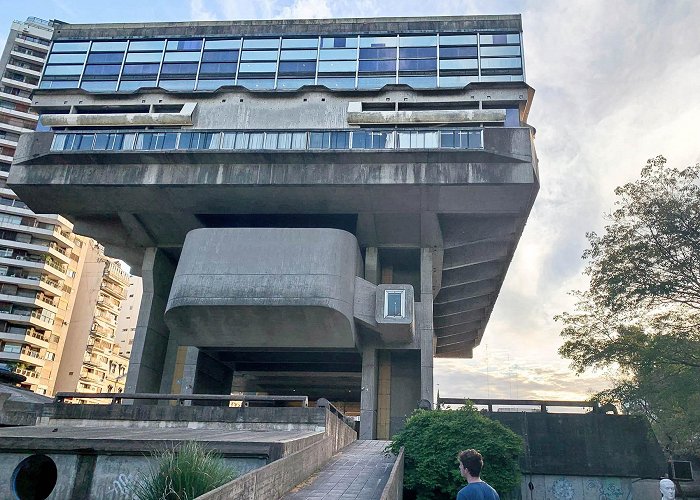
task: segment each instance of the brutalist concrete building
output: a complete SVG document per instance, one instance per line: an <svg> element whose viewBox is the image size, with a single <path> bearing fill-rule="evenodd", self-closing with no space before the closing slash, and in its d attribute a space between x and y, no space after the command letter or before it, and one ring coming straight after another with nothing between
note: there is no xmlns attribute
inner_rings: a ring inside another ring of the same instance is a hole
<svg viewBox="0 0 700 500"><path fill-rule="evenodd" d="M525 84L520 16L467 16L459 17L71 25L57 26L46 67L31 102L48 131L22 135L9 178L10 185L34 211L66 214L78 231L102 242L110 255L126 260L144 279L144 292L125 392L209 393L244 391L324 397L360 414L362 438L389 437L421 399L433 401L433 358L469 358L481 339L539 185L533 130L526 122L534 90Z"/></svg>

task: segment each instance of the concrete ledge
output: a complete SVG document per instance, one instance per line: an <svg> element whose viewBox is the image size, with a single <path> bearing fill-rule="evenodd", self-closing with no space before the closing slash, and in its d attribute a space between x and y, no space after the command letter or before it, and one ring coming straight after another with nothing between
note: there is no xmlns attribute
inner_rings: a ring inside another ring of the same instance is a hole
<svg viewBox="0 0 700 500"><path fill-rule="evenodd" d="M404 447L401 448L393 467L389 478L385 486L381 496L381 500L401 500L403 497L403 487L404 465Z"/></svg>

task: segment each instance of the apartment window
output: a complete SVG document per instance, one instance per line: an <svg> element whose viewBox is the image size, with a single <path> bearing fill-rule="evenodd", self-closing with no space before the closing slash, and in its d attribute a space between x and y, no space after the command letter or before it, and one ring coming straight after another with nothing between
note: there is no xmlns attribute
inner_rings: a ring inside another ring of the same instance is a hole
<svg viewBox="0 0 700 500"><path fill-rule="evenodd" d="M51 361L55 360L55 353L51 352L46 352L45 357L45 359Z"/></svg>
<svg viewBox="0 0 700 500"><path fill-rule="evenodd" d="M21 352L21 345L17 344L8 344L10 343L3 345L3 352L17 354Z"/></svg>
<svg viewBox="0 0 700 500"><path fill-rule="evenodd" d="M405 290L385 290L384 315L385 318L401 318L405 317Z"/></svg>

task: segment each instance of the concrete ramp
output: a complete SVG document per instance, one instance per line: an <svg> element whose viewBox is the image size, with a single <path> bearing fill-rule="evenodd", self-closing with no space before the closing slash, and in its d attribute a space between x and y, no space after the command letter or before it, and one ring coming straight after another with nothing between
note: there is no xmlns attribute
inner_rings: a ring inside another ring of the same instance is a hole
<svg viewBox="0 0 700 500"><path fill-rule="evenodd" d="M380 499L389 479L397 457L384 451L390 441L370 440L363 440L354 442L335 454L327 464L308 479L294 488L281 499L288 500L304 500L308 499L319 500L365 500Z"/></svg>

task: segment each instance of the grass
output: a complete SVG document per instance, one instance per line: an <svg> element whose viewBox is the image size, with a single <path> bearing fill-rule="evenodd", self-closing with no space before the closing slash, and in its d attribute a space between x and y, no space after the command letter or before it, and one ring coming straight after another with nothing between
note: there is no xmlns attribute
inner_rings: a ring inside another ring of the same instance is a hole
<svg viewBox="0 0 700 500"><path fill-rule="evenodd" d="M155 454L156 462L147 472L141 472L134 488L137 497L141 500L191 500L236 478L238 474L236 470L229 467L225 464L221 456L210 450L205 449L201 444L189 441L179 446Z"/></svg>

